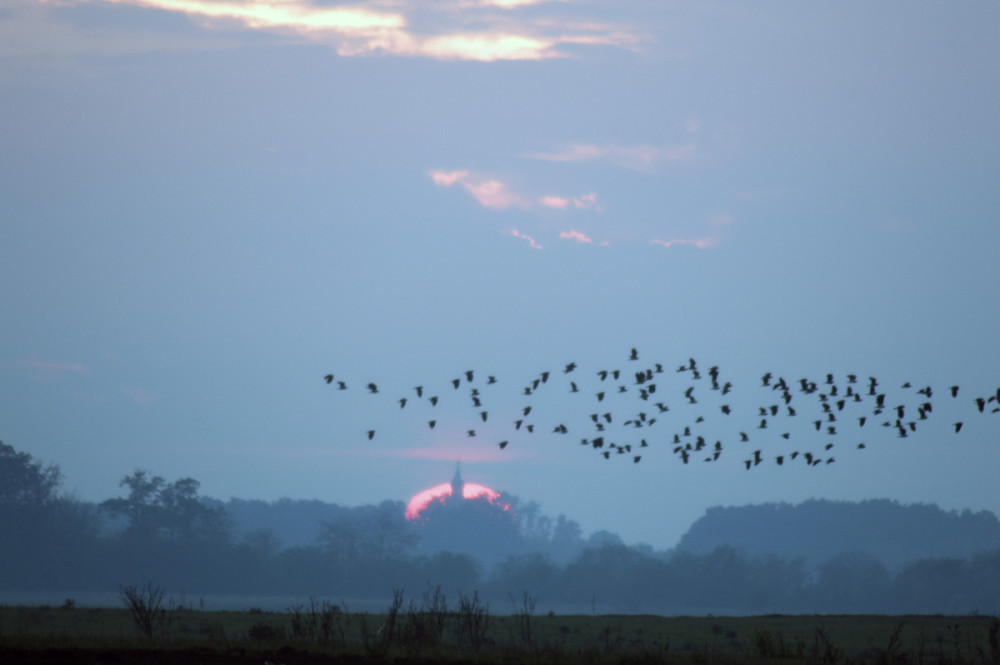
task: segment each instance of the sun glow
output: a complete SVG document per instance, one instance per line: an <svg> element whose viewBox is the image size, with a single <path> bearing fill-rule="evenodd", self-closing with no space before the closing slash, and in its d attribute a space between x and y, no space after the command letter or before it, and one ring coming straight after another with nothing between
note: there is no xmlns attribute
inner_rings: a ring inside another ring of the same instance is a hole
<svg viewBox="0 0 1000 665"><path fill-rule="evenodd" d="M454 493L452 483L444 483L418 493L412 497L408 504L405 514L407 520L417 519L422 511L434 501L443 502ZM462 497L467 500L485 497L490 503L500 503L500 497L499 493L485 486L473 483L463 483L462 488ZM505 511L509 506L503 505Z"/></svg>

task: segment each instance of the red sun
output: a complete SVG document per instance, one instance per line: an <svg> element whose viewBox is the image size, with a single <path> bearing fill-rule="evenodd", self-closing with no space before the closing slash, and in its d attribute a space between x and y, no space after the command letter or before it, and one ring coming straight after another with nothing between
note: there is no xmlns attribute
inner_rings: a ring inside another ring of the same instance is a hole
<svg viewBox="0 0 1000 665"><path fill-rule="evenodd" d="M444 483L418 493L410 499L405 514L406 520L415 520L428 505L435 501L445 502L453 493L453 483ZM463 499L473 499L484 497L490 502L500 506L506 511L510 507L502 502L499 493L485 486L473 483L461 483L461 491Z"/></svg>

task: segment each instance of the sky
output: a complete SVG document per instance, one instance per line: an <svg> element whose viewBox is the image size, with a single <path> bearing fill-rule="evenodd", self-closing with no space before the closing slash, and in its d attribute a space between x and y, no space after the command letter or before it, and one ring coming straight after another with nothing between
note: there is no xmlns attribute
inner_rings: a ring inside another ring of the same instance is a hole
<svg viewBox="0 0 1000 665"><path fill-rule="evenodd" d="M1000 513L1000 417L974 404L1000 387L1000 40L997 2L691 2L624 0L378 0L351 2L196 0L0 0L0 440L62 470L65 490L88 502L122 495L119 481L138 467L171 480L192 476L211 497L320 499L348 506L400 500L450 480L460 459L464 478L578 520L586 534L606 528L630 542L669 548L708 507L777 501L889 499ZM864 391L870 424L843 410L836 437L812 422L830 385ZM641 412L659 420L653 428L614 431L615 443L636 449L603 457L590 416L613 412L614 428ZM718 461L680 460L672 436L700 417L708 447L725 446ZM601 370L617 370L625 391L597 403ZM634 375L657 365L655 398L643 400ZM889 413L873 416L867 377L876 376ZM917 421L924 387L933 386L933 417ZM537 429L530 435L513 424L528 404ZM761 430L759 408L773 403L783 415ZM787 406L772 386L785 377L796 400ZM905 404L902 428L878 426ZM789 454L809 450L824 462L810 466ZM711 390L711 366L731 391ZM801 377L817 382L820 391L799 393ZM694 358L701 376L676 371Z"/></svg>

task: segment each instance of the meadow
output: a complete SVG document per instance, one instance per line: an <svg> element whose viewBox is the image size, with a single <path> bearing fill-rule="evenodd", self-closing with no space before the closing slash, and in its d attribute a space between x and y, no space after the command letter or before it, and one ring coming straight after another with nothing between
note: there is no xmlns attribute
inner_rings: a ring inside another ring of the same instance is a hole
<svg viewBox="0 0 1000 665"><path fill-rule="evenodd" d="M1000 664L1000 620L994 616L777 615L742 617L710 616L598 615L534 614L534 600L526 595L513 613L495 614L474 594L449 607L442 596L425 595L422 603L404 603L401 593L380 613L355 612L330 602L313 599L278 613L251 607L245 611L208 611L168 604L148 605L145 614L132 608L83 608L69 600L62 606L0 606L0 662L7 663L281 663L594 663L769 663L823 665L872 663L880 665Z"/></svg>

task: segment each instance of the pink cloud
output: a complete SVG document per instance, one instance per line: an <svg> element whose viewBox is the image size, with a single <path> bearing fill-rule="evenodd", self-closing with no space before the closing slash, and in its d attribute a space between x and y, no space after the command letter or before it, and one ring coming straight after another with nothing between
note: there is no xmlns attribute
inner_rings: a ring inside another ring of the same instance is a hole
<svg viewBox="0 0 1000 665"><path fill-rule="evenodd" d="M143 388L127 387L122 389L122 392L134 402L142 404L147 404L153 401L155 399Z"/></svg>
<svg viewBox="0 0 1000 665"><path fill-rule="evenodd" d="M83 372L87 371L87 366L79 363L57 363L33 360L31 359L19 359L15 362L19 364L39 369L55 372L69 371L76 372Z"/></svg>
<svg viewBox="0 0 1000 665"><path fill-rule="evenodd" d="M543 196L538 199L539 204L545 207L559 209L563 209L567 208L569 204L569 200L563 197L555 196Z"/></svg>
<svg viewBox="0 0 1000 665"><path fill-rule="evenodd" d="M652 244L658 244L668 248L674 245L691 245L701 249L707 249L715 246L719 243L715 237L706 236L706 237L691 239L676 239L668 240L654 239L649 242Z"/></svg>
<svg viewBox="0 0 1000 665"><path fill-rule="evenodd" d="M597 205L597 193L589 193L573 199L573 204L575 208L589 208Z"/></svg>
<svg viewBox="0 0 1000 665"><path fill-rule="evenodd" d="M561 239L570 239L582 243L588 243L592 244L593 240L581 232L576 230L569 231L564 231L560 232L559 237Z"/></svg>
<svg viewBox="0 0 1000 665"><path fill-rule="evenodd" d="M521 233L517 230L512 228L505 231L504 233L513 237L522 239L528 242L530 247L537 249L542 249L541 245L537 244L533 237Z"/></svg>
<svg viewBox="0 0 1000 665"><path fill-rule="evenodd" d="M719 213L708 216L708 223L717 226L726 226L731 224L735 221L735 217L729 213Z"/></svg>
<svg viewBox="0 0 1000 665"><path fill-rule="evenodd" d="M368 448L356 448L333 452L336 456L379 458L434 460L453 462L457 460L473 463L508 462L514 459L522 459L531 456L528 451L511 444L502 450L497 445L470 447L464 444L458 445L447 443L441 443L423 447L402 449Z"/></svg>
<svg viewBox="0 0 1000 665"><path fill-rule="evenodd" d="M435 184L440 186L449 187L455 183L468 178L469 172L464 170L456 171L452 171L432 170L430 173L431 178Z"/></svg>
<svg viewBox="0 0 1000 665"><path fill-rule="evenodd" d="M549 153L528 153L523 156L533 159L558 162L582 162L600 160L609 161L621 167L639 170L647 168L657 161L681 161L693 157L697 151L697 145L691 142L683 145L662 148L646 144L631 146L612 145L600 146L584 144L574 144L561 151Z"/></svg>
<svg viewBox="0 0 1000 665"><path fill-rule="evenodd" d="M502 210L510 207L529 208L531 203L522 196L511 190L507 184L495 178L488 178L462 170L451 171L437 170L431 170L429 174L433 182L440 186L449 187L456 183L460 183L482 206L497 210Z"/></svg>
<svg viewBox="0 0 1000 665"><path fill-rule="evenodd" d="M539 60L569 56L558 48L564 44L606 45L630 50L638 38L619 27L605 23L574 24L539 6L531 17L517 11L521 7L549 4L544 0L459 0L451 2L426 2L422 0L389 0L348 3L317 3L313 0L103 0L108 3L128 5L186 15L206 28L233 32L241 29L274 33L328 45L344 56L383 55L487 62L507 60ZM59 0L66 4L77 4L88 0Z"/></svg>
<svg viewBox="0 0 1000 665"><path fill-rule="evenodd" d="M522 197L510 191L505 184L497 180L489 180L475 184L467 182L462 183L469 193L484 207L500 210L513 206L520 207L527 207L527 204Z"/></svg>

